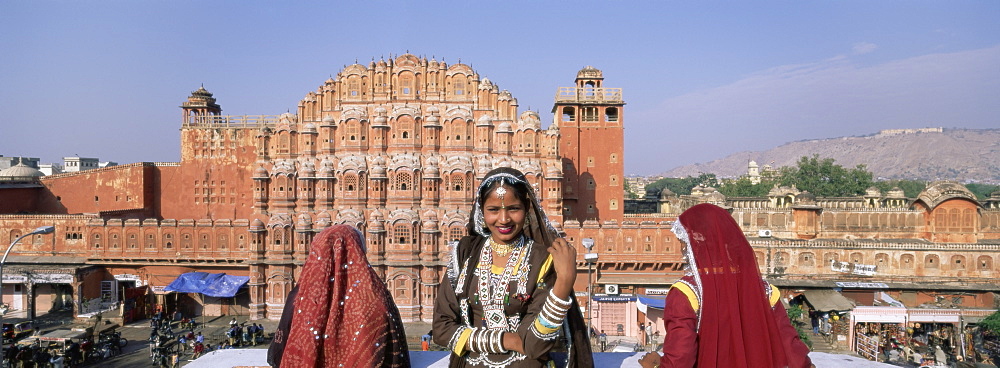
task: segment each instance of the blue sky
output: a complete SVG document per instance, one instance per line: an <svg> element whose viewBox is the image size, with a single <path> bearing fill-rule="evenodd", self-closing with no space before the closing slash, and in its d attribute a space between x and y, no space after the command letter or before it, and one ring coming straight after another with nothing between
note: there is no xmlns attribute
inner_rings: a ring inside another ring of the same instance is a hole
<svg viewBox="0 0 1000 368"><path fill-rule="evenodd" d="M460 60L517 97L521 109L539 110L546 126L557 87L572 86L576 71L589 64L604 71L606 87L623 87L626 174L656 174L682 165L713 160L736 152L762 150L790 141L870 134L882 129L930 127L1000 129L1000 1L776 1L734 2L698 1L288 1L0 1L0 155L39 157L45 162L61 162L61 157L76 155L126 163L145 161L171 162L179 160L180 103L202 84L214 94L226 114L277 114L295 110L298 101L348 64L410 52L455 64Z"/></svg>

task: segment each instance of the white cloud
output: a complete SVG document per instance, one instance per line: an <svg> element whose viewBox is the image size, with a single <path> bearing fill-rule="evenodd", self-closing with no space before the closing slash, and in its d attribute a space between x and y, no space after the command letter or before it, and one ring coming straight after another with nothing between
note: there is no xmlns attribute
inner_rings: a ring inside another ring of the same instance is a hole
<svg viewBox="0 0 1000 368"><path fill-rule="evenodd" d="M861 55L870 53L878 49L878 46L875 44L867 42L862 42L854 45L852 50L855 55Z"/></svg>

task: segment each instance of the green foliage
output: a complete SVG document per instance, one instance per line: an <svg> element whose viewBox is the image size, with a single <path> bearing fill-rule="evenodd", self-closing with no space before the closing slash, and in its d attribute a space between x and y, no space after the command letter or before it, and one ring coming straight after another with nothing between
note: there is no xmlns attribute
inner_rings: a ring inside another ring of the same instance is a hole
<svg viewBox="0 0 1000 368"><path fill-rule="evenodd" d="M915 198L925 189L928 183L926 181L903 179L895 179L893 180L889 180L876 182L875 186L881 190L884 194L888 191L896 187L897 187L904 191L904 195L908 198Z"/></svg>
<svg viewBox="0 0 1000 368"><path fill-rule="evenodd" d="M979 324L979 326L983 327L990 331L995 335L1000 335L1000 311L997 311L983 319Z"/></svg>
<svg viewBox="0 0 1000 368"><path fill-rule="evenodd" d="M872 173L868 171L864 165L859 165L852 169L847 169L840 165L835 164L835 160L831 158L820 159L817 154L810 157L802 156L795 167L783 167L778 178L779 185L788 186L794 185L800 190L807 191L821 197L842 197L863 195L867 189L874 185Z"/></svg>
<svg viewBox="0 0 1000 368"><path fill-rule="evenodd" d="M981 201L989 198L992 193L998 190L1000 190L1000 186L996 185L985 184L975 183L966 184L966 188L968 188L971 192L975 194L977 198Z"/></svg>
<svg viewBox="0 0 1000 368"><path fill-rule="evenodd" d="M802 318L805 313L800 305L790 306L786 311L790 320L795 328L801 340L811 349L813 344L806 330L806 324L802 322Z"/></svg>
<svg viewBox="0 0 1000 368"><path fill-rule="evenodd" d="M763 179L760 183L756 184L751 183L750 179L746 177L742 177L735 180L725 180L718 188L719 192L728 197L765 197L773 187L776 182L772 179Z"/></svg>
<svg viewBox="0 0 1000 368"><path fill-rule="evenodd" d="M664 178L657 181L646 186L646 191L654 190L659 193L664 187L679 195L687 195L691 193L691 189L698 185L716 187L718 186L718 181L715 174L707 174L703 173L696 177L689 176L685 178Z"/></svg>

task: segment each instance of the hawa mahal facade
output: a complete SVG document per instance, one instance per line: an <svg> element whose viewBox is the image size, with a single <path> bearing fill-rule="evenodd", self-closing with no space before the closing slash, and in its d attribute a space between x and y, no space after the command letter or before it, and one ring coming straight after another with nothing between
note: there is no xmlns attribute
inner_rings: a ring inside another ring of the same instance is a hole
<svg viewBox="0 0 1000 368"><path fill-rule="evenodd" d="M698 188L689 196L653 192L643 200L624 200L624 102L621 89L605 87L602 71L588 66L577 72L574 86L556 88L552 122L544 128L536 111L519 112L516 98L465 64L451 64L406 54L390 59L348 66L301 99L294 114L227 117L213 95L202 86L182 103L180 163L144 162L42 177L22 170L0 178L0 238L11 241L39 226L55 225L55 234L34 235L19 242L4 268L3 301L34 316L58 308L73 308L77 315L114 306L144 314L141 289L151 303L200 315L239 314L251 319L279 319L287 295L301 272L312 237L332 224L350 224L367 235L369 262L384 279L406 321L431 321L434 297L446 263L449 244L464 235L476 186L490 169L506 165L524 171L538 193L545 211L571 242L594 238L597 261L587 262L579 252L577 294L598 329L634 334L636 321L657 320L656 310L636 308L636 295L660 295L682 274L680 244L668 230L678 214L696 203L711 202L730 208L757 252L762 274L787 290L834 288L845 282L863 286L843 291L864 302L872 292L885 291L914 306L952 294L963 297L967 306L995 309L1000 245L1000 194L981 202L958 183L935 182L916 198L906 198L899 192L872 192L857 198L819 198L793 188L777 188L763 198L727 198L710 188ZM163 288L181 274L196 271L250 277L233 299L164 292ZM848 272L839 262L876 267L872 275Z"/></svg>

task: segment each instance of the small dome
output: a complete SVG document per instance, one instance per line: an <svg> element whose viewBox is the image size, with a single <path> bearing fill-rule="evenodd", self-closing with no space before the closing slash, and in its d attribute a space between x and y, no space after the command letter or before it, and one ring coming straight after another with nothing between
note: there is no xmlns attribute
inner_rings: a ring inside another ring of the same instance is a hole
<svg viewBox="0 0 1000 368"><path fill-rule="evenodd" d="M480 126L487 126L491 125L493 120L491 116L489 115L482 115L477 121L477 125Z"/></svg>
<svg viewBox="0 0 1000 368"><path fill-rule="evenodd" d="M327 115L322 121L325 125L332 125L336 122L335 118L331 115Z"/></svg>
<svg viewBox="0 0 1000 368"><path fill-rule="evenodd" d="M578 72L577 78L584 78L586 79L599 78L603 79L603 72L590 65L586 66Z"/></svg>
<svg viewBox="0 0 1000 368"><path fill-rule="evenodd" d="M676 195L673 191L668 188L664 187L660 192L659 195L660 199L666 199L676 197Z"/></svg>
<svg viewBox="0 0 1000 368"><path fill-rule="evenodd" d="M23 162L11 167L0 171L0 177L39 177L44 176L44 173L36 169L26 165L25 166Z"/></svg>
<svg viewBox="0 0 1000 368"><path fill-rule="evenodd" d="M814 205L816 202L816 196L808 191L803 191L795 196L795 203L805 205Z"/></svg>
<svg viewBox="0 0 1000 368"><path fill-rule="evenodd" d="M319 177L330 178L334 177L334 167L333 162L325 158L321 163L321 167L319 171Z"/></svg>
<svg viewBox="0 0 1000 368"><path fill-rule="evenodd" d="M323 229L328 227L332 225L331 217L329 213L324 211L318 215L315 225L315 229Z"/></svg>
<svg viewBox="0 0 1000 368"><path fill-rule="evenodd" d="M193 91L191 95L194 96L210 98L214 95L208 91L202 86L198 89L199 90Z"/></svg>
<svg viewBox="0 0 1000 368"><path fill-rule="evenodd" d="M559 166L556 165L552 165L547 168L546 173L546 177L549 178L562 178L563 174Z"/></svg>
<svg viewBox="0 0 1000 368"><path fill-rule="evenodd" d="M306 214L301 214L298 219L296 226L297 229L304 230L311 229L312 227L312 222L310 216Z"/></svg>
<svg viewBox="0 0 1000 368"><path fill-rule="evenodd" d="M306 123L303 127L302 132L305 133L315 133L317 132L315 124L311 123Z"/></svg>
<svg viewBox="0 0 1000 368"><path fill-rule="evenodd" d="M498 128L498 132L503 133L509 133L513 132L512 125L508 122L504 122L500 124Z"/></svg>
<svg viewBox="0 0 1000 368"><path fill-rule="evenodd" d="M253 177L256 178L266 178L268 177L268 173L266 169L262 166L258 166L258 167L254 172Z"/></svg>
<svg viewBox="0 0 1000 368"><path fill-rule="evenodd" d="M255 219L251 222L250 227L250 231L253 232L260 232L264 231L265 227L265 225L263 221L259 219Z"/></svg>

